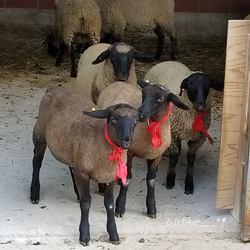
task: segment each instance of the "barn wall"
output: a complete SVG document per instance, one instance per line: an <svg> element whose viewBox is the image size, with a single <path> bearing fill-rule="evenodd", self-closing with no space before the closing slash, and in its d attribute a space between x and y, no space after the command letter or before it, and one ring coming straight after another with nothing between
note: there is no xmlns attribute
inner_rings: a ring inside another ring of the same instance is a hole
<svg viewBox="0 0 250 250"><path fill-rule="evenodd" d="M227 30L227 24L229 19L240 19L250 12L250 0L209 0L211 1L203 0L175 0L176 9L175 7L176 14L175 17L178 36L185 35L191 35L198 36L205 35L226 36ZM17 24L50 25L53 25L54 21L54 0L0 0L0 21L9 23L10 22Z"/></svg>

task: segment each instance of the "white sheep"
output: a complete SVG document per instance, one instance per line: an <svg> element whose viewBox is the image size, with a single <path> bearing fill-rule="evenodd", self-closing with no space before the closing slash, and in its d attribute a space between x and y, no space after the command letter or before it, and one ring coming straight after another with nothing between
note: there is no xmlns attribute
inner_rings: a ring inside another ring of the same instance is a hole
<svg viewBox="0 0 250 250"><path fill-rule="evenodd" d="M162 156L163 152L167 149L171 142L170 123L168 117L171 110L171 102L180 108L187 109L187 106L184 105L177 96L172 93L166 88L158 84L152 85L143 81L138 81L138 82L142 88L142 92L133 86L122 82L115 82L102 91L99 97L97 105L102 108L121 102L129 104L139 109L139 119L143 122L138 123L135 129L133 142L128 151L128 159L127 163L128 169L127 181L126 185L121 184L119 196L116 201L116 207L115 212L117 217L123 217L125 211L126 195L132 176L131 170L132 166L132 161L135 156L146 159L148 164L148 171L146 179L148 192L146 200L147 210L148 217L155 218L156 216L156 209L154 191L157 166ZM149 121L144 121L147 117ZM153 99L154 103L151 102Z"/></svg>
<svg viewBox="0 0 250 250"><path fill-rule="evenodd" d="M77 72L75 60L75 44L85 44L86 42L90 45L92 45L100 42L101 22L100 10L98 6L94 0L61 0L55 2L55 23L54 32L48 36L44 43L48 43L48 50L50 54L55 56L59 49L59 53L55 65L59 66L63 60L63 56L68 48L71 52L71 76L76 78Z"/></svg>
<svg viewBox="0 0 250 250"><path fill-rule="evenodd" d="M90 240L89 223L88 218L91 204L90 187L90 180L101 182L108 183L104 196L104 202L107 213L107 229L110 241L115 244L119 244L119 238L116 227L114 215L113 190L115 179L119 177L126 183L126 166L127 156L126 152L132 141L133 137L133 132L138 119L138 110L126 104L119 104L108 107L103 110L90 111L93 108L97 108L88 98L84 97L71 87L61 86L49 90L44 96L41 101L39 109L39 115L33 131L34 152L33 163L33 172L31 186L30 190L31 194L30 199L33 204L38 204L40 197L40 189L39 174L46 147L48 147L55 158L61 162L74 168L74 175L76 183L80 196L81 220L79 229L80 233L80 243L83 245L88 245ZM92 117L103 119L93 119Z"/></svg>
<svg viewBox="0 0 250 250"><path fill-rule="evenodd" d="M125 81L130 84L137 86L137 79L135 69L135 60L142 62L152 62L155 60L151 57L143 54L135 50L130 46L124 43L117 43L112 45L108 44L101 43L92 46L87 49L81 56L78 66L78 74L75 85L80 92L88 97L96 104L99 96L100 92L110 84L115 81Z"/></svg>
<svg viewBox="0 0 250 250"><path fill-rule="evenodd" d="M165 35L170 36L171 48L171 59L175 60L177 56L177 41L174 20L174 11L175 5L174 0L100 0L96 0L97 3L101 11L102 23L102 32L104 35L104 41L107 42L111 36L113 42L118 42L124 39L124 31L135 33L138 32L154 32L158 37L157 47L155 55L155 59L160 59L164 44Z"/></svg>
<svg viewBox="0 0 250 250"><path fill-rule="evenodd" d="M212 79L208 76L200 72L193 72L180 62L169 61L160 63L152 67L146 74L144 79L167 86L174 94L180 93L181 99L189 108L187 112L174 107L170 116L172 141L170 147L168 148L169 156L169 168L166 181L167 188L172 189L175 184L175 169L181 149L181 144L182 140L186 140L188 144L187 160L188 164L186 177L185 180L185 194L193 194L194 189L193 176L194 163L197 150L203 145L207 136L212 144L212 140L206 131L209 127L211 122L211 103L210 99L211 97L210 88L219 91L223 91L224 83ZM203 124L204 122L204 128L202 128Z"/></svg>

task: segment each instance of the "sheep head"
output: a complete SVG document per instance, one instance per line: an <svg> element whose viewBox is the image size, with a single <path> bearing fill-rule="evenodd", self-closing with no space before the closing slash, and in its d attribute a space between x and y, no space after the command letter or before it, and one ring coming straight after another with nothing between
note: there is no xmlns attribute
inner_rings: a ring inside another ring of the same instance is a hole
<svg viewBox="0 0 250 250"><path fill-rule="evenodd" d="M189 100L193 105L194 109L197 111L205 111L207 107L207 99L210 89L211 88L212 88L218 91L223 91L224 85L223 83L212 79L206 75L202 73L193 73L188 77L183 80L180 86L180 95L181 97L183 91L185 91L187 95Z"/></svg>
<svg viewBox="0 0 250 250"><path fill-rule="evenodd" d="M134 50L131 46L127 45L124 43L116 43L112 45L111 45L108 49L102 52L92 63L93 64L97 64L102 62L105 60L110 59L110 61L113 67L117 82L118 81L126 81L129 77L130 70L132 63L136 60L140 62L144 62L147 63L152 62L155 60L150 56L144 55L144 54Z"/></svg>
<svg viewBox="0 0 250 250"><path fill-rule="evenodd" d="M107 119L107 131L110 139L115 145L124 149L128 149L132 142L134 130L136 125L138 121L138 110L133 107L127 104L118 104L105 108L107 109L101 110L92 111L86 112L88 111L83 111L84 114L96 118Z"/></svg>
<svg viewBox="0 0 250 250"><path fill-rule="evenodd" d="M151 84L147 82L142 80L138 80L137 82L140 86L142 89L142 104L139 108L138 110L139 114L139 121L143 121L149 118L160 116L164 116L168 111L170 102L171 102L178 107L184 110L187 110L188 108L180 99L179 97L174 94L169 90L162 85L160 84Z"/></svg>

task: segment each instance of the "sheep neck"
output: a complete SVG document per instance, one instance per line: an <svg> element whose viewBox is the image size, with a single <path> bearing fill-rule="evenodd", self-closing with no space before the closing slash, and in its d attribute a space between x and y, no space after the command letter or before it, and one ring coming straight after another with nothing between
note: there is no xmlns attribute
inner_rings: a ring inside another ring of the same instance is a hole
<svg viewBox="0 0 250 250"><path fill-rule="evenodd" d="M107 141L113 148L113 153L110 153L109 157L109 161L115 160L118 161L118 164L115 179L118 177L120 178L124 186L126 184L127 172L127 167L125 163L123 162L122 157L123 150L122 148L115 145L111 140L108 135L107 128L107 122L104 127L105 137Z"/></svg>
<svg viewBox="0 0 250 250"><path fill-rule="evenodd" d="M213 141L209 134L208 134L203 122L202 117L206 117L207 116L207 112L203 111L199 112L198 112L194 119L194 120L193 124L192 129L193 132L198 131L204 132L203 133L208 139L211 145L213 145Z"/></svg>
<svg viewBox="0 0 250 250"><path fill-rule="evenodd" d="M170 102L169 109L166 115L161 121L158 122L152 121L149 117L148 121L148 125L147 130L151 135L151 140L153 148L159 148L162 144L162 139L160 134L160 130L163 128L160 125L166 121L169 117L170 113L172 109L172 102Z"/></svg>

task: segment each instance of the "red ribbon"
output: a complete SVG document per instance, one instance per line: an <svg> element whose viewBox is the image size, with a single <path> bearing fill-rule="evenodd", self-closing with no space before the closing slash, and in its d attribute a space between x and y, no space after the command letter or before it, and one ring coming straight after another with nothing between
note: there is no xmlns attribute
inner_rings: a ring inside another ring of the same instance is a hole
<svg viewBox="0 0 250 250"><path fill-rule="evenodd" d="M147 120L149 120L149 124L147 128L147 130L150 134L151 132L151 139L153 148L158 148L162 145L162 141L160 133L160 131L162 128L160 125L167 120L170 114L172 107L172 102L170 102L170 106L168 111L165 117L159 122L155 122L150 119Z"/></svg>
<svg viewBox="0 0 250 250"><path fill-rule="evenodd" d="M115 179L118 177L120 178L124 186L126 184L127 172L127 167L125 163L123 162L122 157L123 150L122 148L115 145L110 139L107 132L107 124L106 122L104 129L105 133L105 137L107 141L113 148L113 153L110 153L109 157L109 161L115 160L118 161L118 164Z"/></svg>
<svg viewBox="0 0 250 250"><path fill-rule="evenodd" d="M195 131L199 131L203 132L205 136L209 139L211 145L213 145L213 141L209 134L207 132L202 119L200 118L208 116L206 115L208 114L204 111L200 112L197 112L199 113L195 116L193 125L192 129L193 133Z"/></svg>

